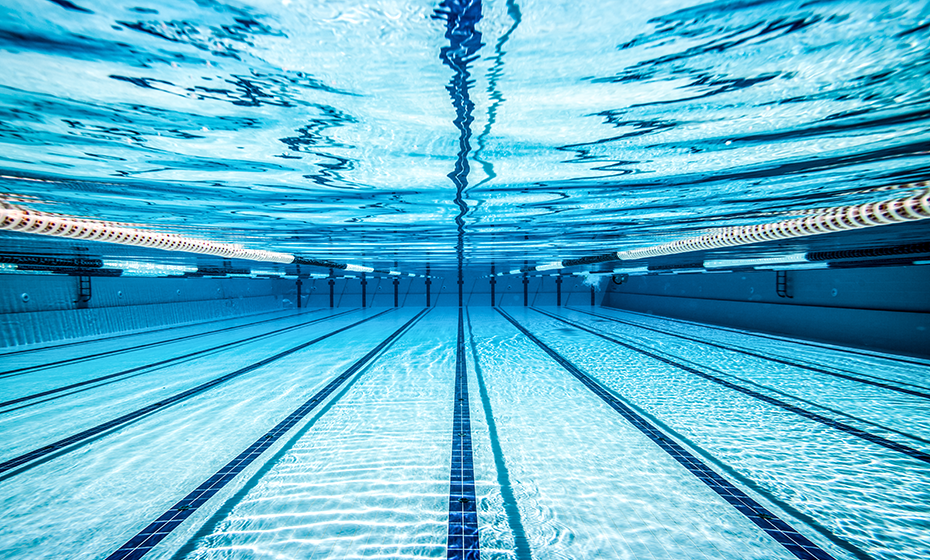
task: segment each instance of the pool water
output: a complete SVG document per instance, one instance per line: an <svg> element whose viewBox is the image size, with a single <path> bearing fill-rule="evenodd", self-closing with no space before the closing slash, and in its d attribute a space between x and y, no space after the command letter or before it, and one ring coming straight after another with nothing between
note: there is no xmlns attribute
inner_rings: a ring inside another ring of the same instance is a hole
<svg viewBox="0 0 930 560"><path fill-rule="evenodd" d="M164 0L156 2L3 0L6 17L0 24L0 192L5 201L39 210L130 224L222 242L413 273L458 266L501 269L644 247L696 234L709 227L757 224L816 208L865 203L913 194L909 184L927 179L929 9L925 1L851 0L825 2L664 0L644 3L617 0L583 4L536 0L452 0L432 1ZM923 241L926 237L876 228L859 246ZM127 260L192 263L184 254L155 255L133 248L120 253ZM727 256L757 256L738 247Z"/></svg>
<svg viewBox="0 0 930 560"><path fill-rule="evenodd" d="M462 424L452 425L457 397L468 410L477 543L484 558L804 558L766 531L669 452L680 448L700 468L709 469L766 512L761 519L782 522L808 540L812 558L924 558L928 551L930 444L927 376L930 362L770 337L603 308L463 308L460 345L458 308L283 311L74 344L22 347L4 354L0 499L5 513L0 542L3 558L102 558L126 544L354 364L363 363L302 418L165 536L146 558L446 558L456 469L450 469ZM11 468L8 461L88 431L93 433ZM247 371L177 401L170 397L243 369ZM98 432L93 429L158 402L166 404ZM605 400L569 370L573 367L607 392ZM613 398L636 416L632 422L609 404ZM456 388L457 361L463 363L464 383ZM648 437L642 422L658 430L661 440Z"/></svg>
<svg viewBox="0 0 930 560"><path fill-rule="evenodd" d="M0 559L304 559L308 558L920 560L930 557L930 361L594 306L604 289L662 274L754 270L746 304L763 302L756 280L772 291L759 309L789 308L788 272L813 268L841 279L841 291L818 275L792 302L840 331L847 317L909 317L907 325L883 334L924 337L927 294L918 265L928 263L928 221L659 258L604 262L582 258L652 247L726 226L749 226L792 219L824 209L908 198L925 192L930 161L930 4L925 0L684 0L573 2L546 0L132 0L0 0L0 208L51 213L291 256L265 263L0 230Z"/></svg>

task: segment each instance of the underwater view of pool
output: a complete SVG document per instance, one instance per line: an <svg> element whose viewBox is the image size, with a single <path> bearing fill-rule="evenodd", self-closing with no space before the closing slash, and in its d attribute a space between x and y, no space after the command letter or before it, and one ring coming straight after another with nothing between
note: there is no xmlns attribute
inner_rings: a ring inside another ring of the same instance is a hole
<svg viewBox="0 0 930 560"><path fill-rule="evenodd" d="M96 558L164 543L147 558L444 558L456 526L465 556L495 558L921 558L928 545L925 530L930 452L928 361L863 353L599 308L505 308L476 307L280 312L5 353L0 415L4 558ZM182 513L179 522L150 527Z"/></svg>
<svg viewBox="0 0 930 560"><path fill-rule="evenodd" d="M0 559L684 559L919 560L930 558L930 282L930 57L930 3L924 0L685 0L574 2L547 0L0 0Z"/></svg>

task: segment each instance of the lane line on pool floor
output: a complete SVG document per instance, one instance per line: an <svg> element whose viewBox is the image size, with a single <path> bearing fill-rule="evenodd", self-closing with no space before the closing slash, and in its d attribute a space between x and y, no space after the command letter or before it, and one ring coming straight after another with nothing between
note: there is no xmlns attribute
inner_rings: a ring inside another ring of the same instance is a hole
<svg viewBox="0 0 930 560"><path fill-rule="evenodd" d="M230 380L255 370L326 339L394 310L389 309L323 335L312 340L298 345L225 375L218 377L187 390L88 429L0 463L0 482L42 463L42 459L54 453L54 458L73 451L92 438L156 412L160 412L175 404L204 392Z"/></svg>
<svg viewBox="0 0 930 560"><path fill-rule="evenodd" d="M186 354L95 378L5 401L0 403L0 408L82 387L91 384L163 366L193 358L212 352L247 343L339 317L357 310L353 310L342 312L267 332ZM0 410L0 414L4 414L77 393L78 391L4 410ZM145 373L140 373L126 378L115 380L120 381ZM101 384L84 390L99 387L106 384Z"/></svg>
<svg viewBox="0 0 930 560"><path fill-rule="evenodd" d="M196 322L182 323L145 330L138 330L130 332L125 332L108 336L89 338L94 335L89 335L83 339L44 346L4 352L0 351L0 359L11 356L50 350L56 350L66 347L101 342L121 338L146 335L176 329L201 326L212 323L227 321L233 321L237 319L252 318L273 313L284 313L286 310L276 309L271 311L219 318ZM296 312L280 316L281 319L301 314Z"/></svg>
<svg viewBox="0 0 930 560"><path fill-rule="evenodd" d="M463 308L459 307L457 329L454 407L452 438L447 556L448 560L478 560L480 556L480 549L474 474L466 358L465 353Z"/></svg>
<svg viewBox="0 0 930 560"><path fill-rule="evenodd" d="M854 422L863 424L890 433L905 437L909 440L916 441L930 445L930 439L926 438L894 428L886 426L874 421L858 417L848 413L801 397L760 383L718 370L706 365L689 362L698 367L706 368L718 374L769 392L803 403L801 406L808 405L844 418ZM565 316L552 314L553 319L562 320ZM658 350L653 351L668 356L669 355ZM597 313L591 315L598 317Z"/></svg>
<svg viewBox="0 0 930 560"><path fill-rule="evenodd" d="M764 394L675 361L650 351L635 346L577 323L540 310L533 309L537 312L574 327L597 336L686 372L782 409L864 440L906 455L914 459L930 464L930 454L920 450L866 431Z"/></svg>
<svg viewBox="0 0 930 560"><path fill-rule="evenodd" d="M137 560L146 554L201 507L263 453L312 411L348 379L376 357L427 313L432 309L428 307L417 314L333 380L302 405L186 496L106 558L106 560Z"/></svg>
<svg viewBox="0 0 930 560"><path fill-rule="evenodd" d="M532 552L526 535L517 501L498 434L497 427L482 369L469 315L466 307L466 319L468 326L470 348L474 362L475 376L487 426L490 445L501 495L503 508L514 540L514 552L516 560L533 560Z"/></svg>
<svg viewBox="0 0 930 560"><path fill-rule="evenodd" d="M69 364L83 362L107 356L125 353L151 347L220 333L242 328L251 327L262 324L294 317L297 315L289 315L284 317L277 317L256 322L232 326L200 333L195 333L174 338L106 351L99 352L82 356L22 367L0 372L0 378L6 378ZM316 313L316 309L307 313Z"/></svg>
<svg viewBox="0 0 930 560"><path fill-rule="evenodd" d="M788 392L784 391L729 373L720 370L704 364L700 364L677 356L678 358L690 363L699 368L705 368L709 371L730 379L750 385L757 388L786 398L801 403L798 407L810 406L820 410L828 412L853 422L868 426L892 434L896 434L912 441L917 441L930 446L930 439L926 438L894 428L883 425L877 422L856 416L838 409L827 406ZM664 355L670 359L674 358L666 353L653 349L656 353ZM563 316L550 315L553 319L562 320Z"/></svg>
<svg viewBox="0 0 930 560"><path fill-rule="evenodd" d="M877 352L868 352L849 347L836 346L782 336L774 335L769 335L756 331L743 330L705 323L703 323L659 315L653 315L624 309L601 306L600 308L614 309L619 312L635 315L652 320L658 319L701 328L781 342L785 342L813 348L820 350L826 350L881 359L889 361L922 366L930 366L930 361L919 358L911 359L903 356ZM579 308L566 306L566 309L580 311Z"/></svg>
<svg viewBox="0 0 930 560"><path fill-rule="evenodd" d="M837 372L803 364L785 358L766 355L741 348L698 339L675 333L626 321L605 315L579 309L575 311L621 324L686 340L700 344L714 347L806 370L874 386L923 398L930 399L930 393L915 390L890 384L897 382L883 378L873 377L876 381L859 377L851 372Z"/></svg>
<svg viewBox="0 0 930 560"><path fill-rule="evenodd" d="M525 336L602 400L692 474L772 538L801 560L833 560L832 556L713 470L609 392L569 361L541 341L503 310L495 309Z"/></svg>

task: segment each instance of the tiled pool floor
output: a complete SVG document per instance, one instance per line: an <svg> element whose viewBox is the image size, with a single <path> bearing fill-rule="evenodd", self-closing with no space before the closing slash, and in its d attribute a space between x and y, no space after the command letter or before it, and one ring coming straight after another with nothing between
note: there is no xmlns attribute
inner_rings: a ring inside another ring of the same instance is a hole
<svg viewBox="0 0 930 560"><path fill-rule="evenodd" d="M403 558L883 558L923 558L930 555L930 381L930 363L821 346L601 308L471 308L332 310L289 311L34 349L19 348L0 353L0 558Z"/></svg>

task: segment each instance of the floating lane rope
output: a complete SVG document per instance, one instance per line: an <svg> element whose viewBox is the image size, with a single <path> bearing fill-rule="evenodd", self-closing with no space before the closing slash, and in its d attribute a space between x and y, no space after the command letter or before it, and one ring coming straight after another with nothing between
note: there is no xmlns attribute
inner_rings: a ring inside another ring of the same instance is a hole
<svg viewBox="0 0 930 560"><path fill-rule="evenodd" d="M930 218L930 189L925 189L909 197L858 205L837 207L814 210L806 216L767 224L722 228L697 237L688 238L647 248L618 252L617 257L621 260L629 260L757 243L783 239L803 237L921 220Z"/></svg>
<svg viewBox="0 0 930 560"><path fill-rule="evenodd" d="M371 267L347 263L340 263L273 251L250 249L238 244L221 243L173 234L157 232L124 224L46 213L0 202L0 230L56 237L143 247L168 251L200 254L262 262L316 266L351 272L386 274L392 276L404 275L400 271L386 270L377 270ZM405 275L410 277L427 277L413 273Z"/></svg>
<svg viewBox="0 0 930 560"><path fill-rule="evenodd" d="M498 273L497 276L554 270L575 266L605 262L635 260L668 255L708 250L859 229L930 219L930 189L925 181L902 186L907 187L925 187L911 196L871 203L809 210L803 216L766 224L720 228L709 231L705 234L645 248L601 254L554 262Z"/></svg>

